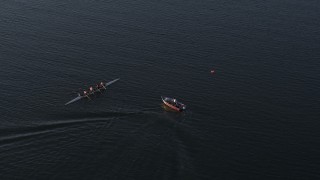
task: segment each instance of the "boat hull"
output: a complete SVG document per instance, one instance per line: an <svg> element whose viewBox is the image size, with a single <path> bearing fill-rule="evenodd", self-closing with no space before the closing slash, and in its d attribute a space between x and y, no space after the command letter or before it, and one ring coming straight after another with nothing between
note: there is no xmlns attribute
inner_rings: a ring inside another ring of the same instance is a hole
<svg viewBox="0 0 320 180"><path fill-rule="evenodd" d="M163 97L161 97L164 104L168 107L176 111L181 112L184 110L185 110L185 105L181 103L178 102L179 107L176 106L170 103L168 100L171 100L171 98Z"/></svg>

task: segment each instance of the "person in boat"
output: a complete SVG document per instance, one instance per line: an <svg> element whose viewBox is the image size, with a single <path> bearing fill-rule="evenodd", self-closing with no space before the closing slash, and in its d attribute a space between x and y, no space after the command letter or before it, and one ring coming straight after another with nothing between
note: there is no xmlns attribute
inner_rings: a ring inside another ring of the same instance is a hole
<svg viewBox="0 0 320 180"><path fill-rule="evenodd" d="M87 95L87 91L85 89L83 92L84 97L85 96Z"/></svg>
<svg viewBox="0 0 320 180"><path fill-rule="evenodd" d="M90 92L93 92L93 88L92 85L89 89Z"/></svg>
<svg viewBox="0 0 320 180"><path fill-rule="evenodd" d="M100 90L99 85L100 84L96 84L95 89L95 90L100 91L99 88Z"/></svg>
<svg viewBox="0 0 320 180"><path fill-rule="evenodd" d="M104 82L101 81L99 85L99 88L104 88L105 86Z"/></svg>

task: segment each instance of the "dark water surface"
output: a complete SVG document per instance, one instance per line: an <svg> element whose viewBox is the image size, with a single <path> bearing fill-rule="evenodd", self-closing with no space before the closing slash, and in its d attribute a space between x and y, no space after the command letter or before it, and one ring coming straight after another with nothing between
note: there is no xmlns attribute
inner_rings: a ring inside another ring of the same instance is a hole
<svg viewBox="0 0 320 180"><path fill-rule="evenodd" d="M147 0L125 1L80 0L76 1L1 0L0 5L0 115L0 179L204 179L320 179L320 173L320 34L320 1L279 0L257 1L242 0L238 1L188 1L175 0L167 1ZM101 80L108 81L119 77L120 81L110 87L108 92L90 101L84 100L65 107L64 103L76 96L71 92ZM185 113L168 112L162 108L160 95L175 97L189 107ZM211 68L215 68L216 74L210 75Z"/></svg>

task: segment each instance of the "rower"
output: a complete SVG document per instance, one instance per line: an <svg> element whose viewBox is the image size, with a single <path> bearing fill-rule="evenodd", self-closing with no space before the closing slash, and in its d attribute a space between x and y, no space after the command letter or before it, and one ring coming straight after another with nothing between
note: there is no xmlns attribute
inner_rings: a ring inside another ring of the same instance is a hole
<svg viewBox="0 0 320 180"><path fill-rule="evenodd" d="M100 93L99 84L96 84L94 89L95 91L99 91Z"/></svg>
<svg viewBox="0 0 320 180"><path fill-rule="evenodd" d="M105 88L104 82L101 81L100 83L100 87L106 89L106 86Z"/></svg>
<svg viewBox="0 0 320 180"><path fill-rule="evenodd" d="M92 99L87 95L89 95L85 89L83 92L84 94L82 95L86 97L90 100Z"/></svg>

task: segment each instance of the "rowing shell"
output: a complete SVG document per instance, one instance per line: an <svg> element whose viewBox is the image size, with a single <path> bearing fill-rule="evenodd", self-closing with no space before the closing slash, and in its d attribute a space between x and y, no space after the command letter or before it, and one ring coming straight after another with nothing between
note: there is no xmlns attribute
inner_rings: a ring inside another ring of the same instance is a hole
<svg viewBox="0 0 320 180"><path fill-rule="evenodd" d="M73 103L83 98L89 97L87 96L79 96L75 98L64 104L67 105ZM114 83L119 80L121 79L119 78L114 80L113 80L104 84L103 89L106 89L106 87Z"/></svg>

